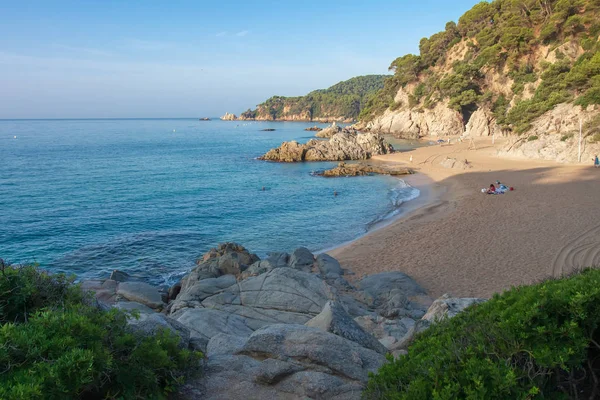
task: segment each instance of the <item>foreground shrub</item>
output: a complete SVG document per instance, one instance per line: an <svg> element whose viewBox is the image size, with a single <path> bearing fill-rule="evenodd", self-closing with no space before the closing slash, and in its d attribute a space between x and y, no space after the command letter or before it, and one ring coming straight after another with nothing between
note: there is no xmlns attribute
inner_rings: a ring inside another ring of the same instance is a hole
<svg viewBox="0 0 600 400"><path fill-rule="evenodd" d="M600 270L588 270L568 278L515 288L482 304L473 306L453 319L441 322L419 335L406 356L390 361L371 377L365 394L365 398L404 399L524 399L545 398L597 398L600 372L600 333L598 329L600 321Z"/></svg>
<svg viewBox="0 0 600 400"><path fill-rule="evenodd" d="M199 355L179 347L180 338L167 331L162 331L154 336L142 336L128 329L127 322L128 314L116 309L106 312L94 307L68 279L59 275L48 275L30 266L18 268L4 266L0 274L0 314L3 318L0 328L0 399L161 399L185 378L185 371L197 371ZM39 299L45 299L47 303L42 303Z"/></svg>

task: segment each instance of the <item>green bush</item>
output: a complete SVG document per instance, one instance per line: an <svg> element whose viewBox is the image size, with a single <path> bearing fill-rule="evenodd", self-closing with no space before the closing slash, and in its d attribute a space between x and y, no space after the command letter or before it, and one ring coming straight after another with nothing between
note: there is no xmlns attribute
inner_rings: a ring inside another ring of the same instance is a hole
<svg viewBox="0 0 600 400"><path fill-rule="evenodd" d="M560 140L563 142L564 142L574 137L574 134L572 133L568 134L566 134L562 136Z"/></svg>
<svg viewBox="0 0 600 400"><path fill-rule="evenodd" d="M451 320L442 321L416 337L406 356L388 362L375 375L371 375L364 398L393 399L534 399L593 398L598 395L596 381L600 373L600 306L600 270L590 269L570 277L559 280L551 280L535 285L518 287L494 297L486 303L473 306Z"/></svg>
<svg viewBox="0 0 600 400"><path fill-rule="evenodd" d="M1 263L0 280L0 315L2 319L0 327L0 399L162 399L181 382L187 374L197 370L200 354L180 348L180 338L167 331L161 331L153 336L143 336L128 329L127 320L131 315L115 309L105 312L93 306L91 302L71 280L61 275L49 275L32 266L14 267Z"/></svg>
<svg viewBox="0 0 600 400"><path fill-rule="evenodd" d="M527 139L527 141L534 141L539 139L540 138L536 135L531 135L533 136L529 136Z"/></svg>

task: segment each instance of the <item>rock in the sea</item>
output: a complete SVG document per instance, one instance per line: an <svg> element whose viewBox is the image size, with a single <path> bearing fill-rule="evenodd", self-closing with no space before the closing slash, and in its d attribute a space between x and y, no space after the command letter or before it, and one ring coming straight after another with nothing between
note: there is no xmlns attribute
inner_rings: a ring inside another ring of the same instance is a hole
<svg viewBox="0 0 600 400"><path fill-rule="evenodd" d="M119 296L131 301L137 302L145 305L151 308L156 309L162 308L164 305L161 294L157 288L144 282L121 282L118 286L116 293Z"/></svg>
<svg viewBox="0 0 600 400"><path fill-rule="evenodd" d="M226 112L225 115L220 118L221 120L226 121L232 121L237 120L237 116L234 114L233 114Z"/></svg>
<svg viewBox="0 0 600 400"><path fill-rule="evenodd" d="M306 326L317 328L340 336L357 343L363 347L368 348L384 355L388 351L374 336L364 331L361 326L354 321L348 314L341 304L333 301L328 301L324 307L321 313L306 323Z"/></svg>
<svg viewBox="0 0 600 400"><path fill-rule="evenodd" d="M348 164L344 162L340 162L337 167L325 171L317 174L326 177L334 177L361 176L377 174L396 176L413 174L413 171L408 168L402 167L380 166L361 163Z"/></svg>
<svg viewBox="0 0 600 400"><path fill-rule="evenodd" d="M330 126L326 128L319 131L315 136L321 138L330 138L337 133L341 132L342 128L335 123L337 122L332 122L334 123Z"/></svg>
<svg viewBox="0 0 600 400"><path fill-rule="evenodd" d="M125 282L131 280L131 276L125 272L117 270L113 270L113 271L108 279L113 280L119 282Z"/></svg>
<svg viewBox="0 0 600 400"><path fill-rule="evenodd" d="M370 158L375 155L387 154L393 152L392 146L383 139L383 137L375 134L367 133L364 134L356 133L339 132L327 141L314 139L305 144L300 144L294 141L290 142L285 142L278 148L271 150L259 159L270 161L285 162L314 161L333 161L356 160L365 160Z"/></svg>
<svg viewBox="0 0 600 400"><path fill-rule="evenodd" d="M311 131L318 132L322 130L323 129L319 127L315 125L316 126L306 128L303 130L307 131Z"/></svg>

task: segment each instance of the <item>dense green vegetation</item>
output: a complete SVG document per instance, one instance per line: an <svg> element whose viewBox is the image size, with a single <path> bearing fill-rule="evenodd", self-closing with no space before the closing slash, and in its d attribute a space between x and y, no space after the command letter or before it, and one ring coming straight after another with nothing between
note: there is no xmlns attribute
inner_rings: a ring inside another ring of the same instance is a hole
<svg viewBox="0 0 600 400"><path fill-rule="evenodd" d="M441 100L448 99L450 107L461 112L466 120L477 107L486 106L491 109L504 129L518 133L528 131L532 120L562 102L574 102L585 107L591 104L600 104L600 45L597 38L600 33L600 0L496 0L477 4L460 18L458 24L449 22L443 31L420 41L420 55L409 54L394 60L389 67L395 74L386 80L384 88L370 99L359 118L369 121L390 107L397 108L404 105L395 104L393 98L398 90L410 84L409 107L432 107ZM489 75L494 72L512 79L512 92L508 97L489 85ZM559 47L566 43L569 48L583 48L584 55L574 54L568 56ZM556 61L552 63L543 61L542 46L555 54ZM534 90L533 95L524 96L527 85ZM453 63L448 62L450 54L454 54ZM508 105L514 100L514 108Z"/></svg>
<svg viewBox="0 0 600 400"><path fill-rule="evenodd" d="M357 118L368 99L383 87L386 75L367 75L353 78L339 83L327 89L313 91L305 96L293 97L274 96L257 106L257 109L244 112L241 116L248 119L258 118L267 119L285 119L295 115L310 120L320 118L337 118L352 119Z"/></svg>
<svg viewBox="0 0 600 400"><path fill-rule="evenodd" d="M524 399L597 398L600 394L600 306L600 270L591 269L568 278L548 281L535 285L515 288L484 303L471 307L453 319L440 322L418 336L406 355L383 366L376 375L371 376L365 398L385 399Z"/></svg>
<svg viewBox="0 0 600 400"><path fill-rule="evenodd" d="M32 266L16 267L8 266L0 259L0 399L14 400L57 399L161 399L178 384L182 382L185 370L197 371L199 355L179 347L179 338L165 331L153 336L142 336L134 333L127 328L127 314L115 309L105 313L92 305L93 301L82 293L77 285L73 285L72 280L62 275L49 275Z"/></svg>

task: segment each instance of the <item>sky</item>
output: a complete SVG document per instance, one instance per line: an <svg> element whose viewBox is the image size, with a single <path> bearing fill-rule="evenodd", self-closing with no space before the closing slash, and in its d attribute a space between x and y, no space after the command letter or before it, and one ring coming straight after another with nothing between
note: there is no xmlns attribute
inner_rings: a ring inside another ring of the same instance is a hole
<svg viewBox="0 0 600 400"><path fill-rule="evenodd" d="M255 1L169 0L96 0L52 1L0 0L0 119L25 118L126 118L217 117L227 112L240 113L274 95L298 96L359 75L389 73L387 68L395 58L410 53L418 53L419 40L444 29L445 23L458 18L480 0L351 0Z"/></svg>

